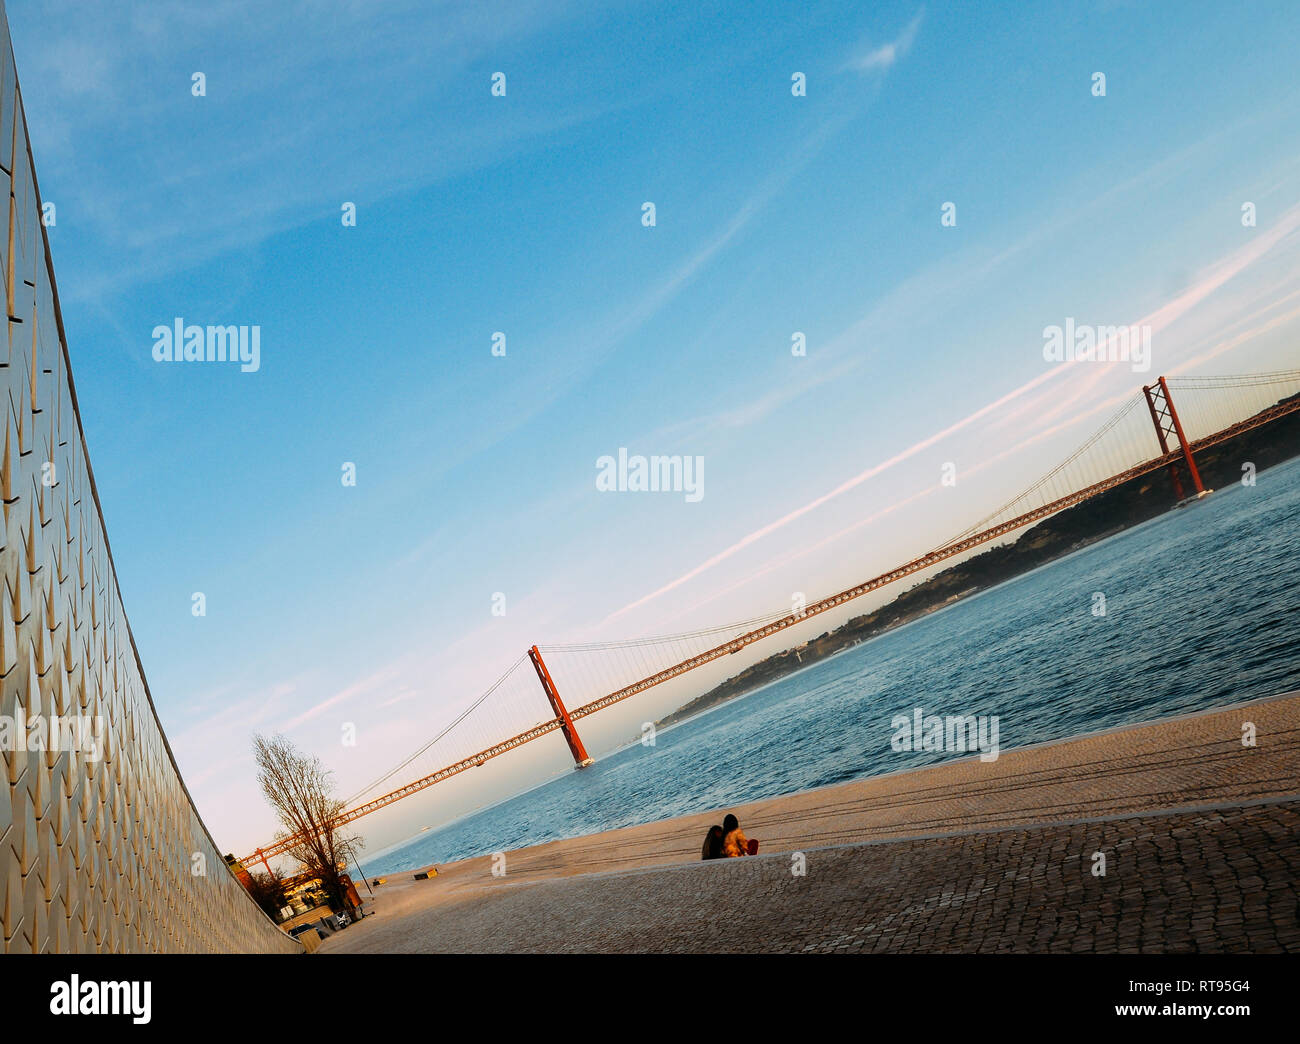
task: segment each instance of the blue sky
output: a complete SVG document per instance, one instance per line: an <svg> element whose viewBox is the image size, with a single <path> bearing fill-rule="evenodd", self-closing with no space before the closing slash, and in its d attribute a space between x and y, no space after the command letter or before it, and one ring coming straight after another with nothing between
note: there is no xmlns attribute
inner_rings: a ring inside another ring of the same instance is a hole
<svg viewBox="0 0 1300 1044"><path fill-rule="evenodd" d="M1117 401L1159 372L1231 373L1295 365L1300 100L1294 62L1300 18L1289 5L1070 3L1007 11L993 5L418 3L39 4L10 0L8 11L42 195L58 208L49 233L81 410L126 606L157 706L188 784L220 846L245 851L274 831L253 779L250 732L280 730L327 761L348 792L396 761L487 686L532 642L634 637L746 619L867 577L959 531L1073 450ZM1070 316L1095 324L1152 324L1154 368L1048 372L1041 330ZM150 331L176 319L261 327L261 369L155 363ZM595 459L619 450L704 457L705 497L597 492ZM440 800L452 812L565 766L560 741ZM665 707L648 703L593 729L592 748L604 748ZM436 814L429 804L374 830L372 848ZM944 462L971 478L937 489ZM340 746L343 722L358 724L357 747ZM506 357L491 356L493 332L507 333ZM1244 201L1257 205L1258 226L1242 227ZM943 203L956 203L956 227L940 226ZM356 463L356 487L340 484L342 463ZM806 74L807 97L791 95L792 73ZM793 332L807 335L807 356L790 354ZM207 616L190 614L194 591L206 594ZM357 204L356 228L340 222L344 202ZM506 73L506 97L490 93L495 71ZM206 74L206 96L191 94L193 72Z"/></svg>

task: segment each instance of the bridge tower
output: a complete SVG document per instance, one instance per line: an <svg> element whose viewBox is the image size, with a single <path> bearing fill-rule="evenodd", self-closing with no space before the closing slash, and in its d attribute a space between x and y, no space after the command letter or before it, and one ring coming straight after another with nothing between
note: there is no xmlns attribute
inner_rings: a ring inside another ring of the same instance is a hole
<svg viewBox="0 0 1300 1044"><path fill-rule="evenodd" d="M1176 438L1195 491L1195 495L1199 497L1206 494L1195 460L1168 389L1166 378L1161 375L1156 383L1143 388L1163 454L1171 453L1170 438ZM1186 495L1177 464L1172 461L1169 468L1177 500L1182 501Z"/></svg>
<svg viewBox="0 0 1300 1044"><path fill-rule="evenodd" d="M593 763L593 759L589 757L572 721L561 699L537 646L533 645L528 653L543 689L557 718L561 721L561 729L575 762L575 767L581 769Z"/></svg>

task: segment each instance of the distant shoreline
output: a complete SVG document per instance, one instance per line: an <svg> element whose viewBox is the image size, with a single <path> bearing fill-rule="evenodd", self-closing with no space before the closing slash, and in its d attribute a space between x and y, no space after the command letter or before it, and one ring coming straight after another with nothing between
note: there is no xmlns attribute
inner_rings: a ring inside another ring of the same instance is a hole
<svg viewBox="0 0 1300 1044"><path fill-rule="evenodd" d="M886 604L802 644L779 651L739 672L655 722L658 728L674 726L873 639L1164 514L1178 506L1167 473L1163 470L1139 477L1052 516L1022 532L1013 542L994 546L940 572L901 593ZM1242 461L1250 460L1259 472L1300 455L1300 413L1291 413L1198 453L1196 462L1208 489L1221 488L1240 481Z"/></svg>

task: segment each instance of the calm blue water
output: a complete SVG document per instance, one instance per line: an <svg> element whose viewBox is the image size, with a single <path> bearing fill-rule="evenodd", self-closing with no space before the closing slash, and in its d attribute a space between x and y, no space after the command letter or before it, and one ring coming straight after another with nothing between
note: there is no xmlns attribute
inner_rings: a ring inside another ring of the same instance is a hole
<svg viewBox="0 0 1300 1044"><path fill-rule="evenodd" d="M892 717L920 705L927 713L999 715L1002 750L1300 688L1300 459L1259 474L1256 488L1234 486L839 655L659 734L653 748L638 745L436 831L431 831L362 863L369 876L696 812L913 767L962 755L894 752L890 747ZM1106 595L1106 616L1092 615L1093 592Z"/></svg>

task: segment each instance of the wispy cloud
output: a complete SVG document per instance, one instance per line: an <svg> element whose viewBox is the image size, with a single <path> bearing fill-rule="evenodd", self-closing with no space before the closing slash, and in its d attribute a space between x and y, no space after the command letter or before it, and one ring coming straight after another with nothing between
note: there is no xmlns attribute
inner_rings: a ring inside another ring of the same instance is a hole
<svg viewBox="0 0 1300 1044"><path fill-rule="evenodd" d="M1154 310L1128 324L1139 328L1149 327L1153 335L1164 333L1199 305L1300 230L1300 205L1295 205L1284 212L1277 222L1199 273L1183 291ZM1056 389L1044 390L1040 396L1022 401L1019 406L1000 417L993 427L1013 427L1025 423L1047 424L1092 394L1099 385L1116 375L1131 373L1126 362L1108 365L1089 364L1081 376L1072 370L1071 386L1063 393ZM1168 373L1175 366L1178 343L1165 341L1169 346L1158 353L1156 369ZM1144 375L1147 380L1154 379L1155 373ZM1062 375L1064 370L1059 369L1051 372Z"/></svg>
<svg viewBox="0 0 1300 1044"><path fill-rule="evenodd" d="M91 299L190 268L232 251L252 249L280 233L334 216L342 199L372 204L482 168L537 145L549 135L596 118L612 105L605 99L568 94L550 107L506 112L498 121L475 119L472 104L447 104L485 56L514 52L570 16L570 5L484 3L460 11L444 6L337 4L323 17L308 5L290 4L271 10L246 0L197 7L152 5L126 0L102 10L56 2L43 16L39 30L24 17L11 17L24 99L47 193L56 191L60 212L77 216L80 234L112 251L117 261L111 270L65 265L65 298ZM199 99L191 94L191 70L205 73L207 94ZM425 38L427 47L410 47L412 33Z"/></svg>
<svg viewBox="0 0 1300 1044"><path fill-rule="evenodd" d="M1023 401L1025 397L1067 374L1077 375L1080 362L1072 361L1055 366L957 421L851 477L825 493L753 531L676 578L616 611L608 619L616 619L680 587L747 548L873 478L908 460L979 421L996 417L1005 408ZM1277 225L1247 245L1229 253L1214 264L1190 287L1143 318L1140 322L1161 330L1183 316L1206 298L1294 233L1300 225L1299 205L1285 213ZM1084 379L1091 380L1096 374L1087 372Z"/></svg>
<svg viewBox="0 0 1300 1044"><path fill-rule="evenodd" d="M394 680L397 676L397 671L390 665L374 673L358 682L343 689L332 696L316 704L287 721L283 727L283 731L289 731L315 718L330 708L376 689Z"/></svg>
<svg viewBox="0 0 1300 1044"><path fill-rule="evenodd" d="M884 72L891 68L908 53L916 37L924 17L924 8L921 8L896 39L880 45L872 47L850 61L850 67L862 73Z"/></svg>

